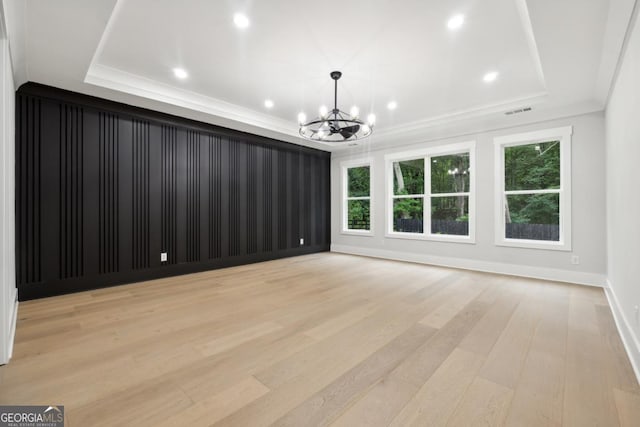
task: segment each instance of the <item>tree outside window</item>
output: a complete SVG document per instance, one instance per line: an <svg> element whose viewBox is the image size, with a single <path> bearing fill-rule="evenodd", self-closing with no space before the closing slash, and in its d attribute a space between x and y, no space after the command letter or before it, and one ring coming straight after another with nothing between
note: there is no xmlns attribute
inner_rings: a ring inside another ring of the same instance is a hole
<svg viewBox="0 0 640 427"><path fill-rule="evenodd" d="M344 229L348 231L371 231L371 219L370 174L371 170L369 165L363 165L361 166L347 167L345 175L346 185L346 198L345 202L346 212L345 225Z"/></svg>

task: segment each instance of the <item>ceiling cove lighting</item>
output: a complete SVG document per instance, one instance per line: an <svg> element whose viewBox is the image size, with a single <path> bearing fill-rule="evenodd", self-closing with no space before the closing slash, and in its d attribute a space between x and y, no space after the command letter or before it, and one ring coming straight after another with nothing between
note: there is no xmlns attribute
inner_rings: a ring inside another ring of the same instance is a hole
<svg viewBox="0 0 640 427"><path fill-rule="evenodd" d="M460 14L452 16L447 23L447 27L451 30L456 30L460 28L464 23L464 15Z"/></svg>
<svg viewBox="0 0 640 427"><path fill-rule="evenodd" d="M188 75L187 71L181 68L174 68L173 71L175 77L182 80L186 79L188 76Z"/></svg>
<svg viewBox="0 0 640 427"><path fill-rule="evenodd" d="M270 109L274 107L274 102L270 99L266 99L264 102L264 106L268 109Z"/></svg>
<svg viewBox="0 0 640 427"><path fill-rule="evenodd" d="M334 107L330 112L324 104L320 109L318 117L308 121L306 115L302 111L298 116L298 120L300 127L299 132L301 136L308 140L332 143L337 143L345 141L351 141L368 137L372 132L375 122L375 114L369 114L366 122L359 118L359 111L357 107L352 107L349 115L337 108L337 84L342 75L341 71L332 71L329 76L334 80Z"/></svg>
<svg viewBox="0 0 640 427"><path fill-rule="evenodd" d="M245 15L241 13L235 13L233 19L234 23L237 28L241 29L245 29L249 27L250 26L250 22L249 18Z"/></svg>
<svg viewBox="0 0 640 427"><path fill-rule="evenodd" d="M493 71L485 74L483 78L484 82L489 83L494 82L497 78L499 74L497 71Z"/></svg>

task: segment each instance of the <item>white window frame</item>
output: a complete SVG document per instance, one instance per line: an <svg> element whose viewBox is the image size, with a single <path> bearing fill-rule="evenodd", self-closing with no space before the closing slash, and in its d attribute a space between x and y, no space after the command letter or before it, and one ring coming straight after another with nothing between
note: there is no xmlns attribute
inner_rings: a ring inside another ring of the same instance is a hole
<svg viewBox="0 0 640 427"><path fill-rule="evenodd" d="M567 251L571 251L571 142L573 130L572 126L563 127L503 136L494 138L495 160L495 244L500 246ZM505 179L504 148L508 147L560 140L560 190L539 190L505 191L504 185ZM504 210L504 199L507 194L544 194L542 193L559 194L559 213L560 241L550 241L506 238L506 228Z"/></svg>
<svg viewBox="0 0 640 427"><path fill-rule="evenodd" d="M475 244L476 205L475 196L476 192L475 141L469 141L458 143L431 147L415 150L385 155L386 203L386 216L387 220L385 237L392 238ZM403 195L399 197L408 198L423 198L423 221L424 225L422 233L397 232L393 230L394 221L393 214L393 200L398 197L393 195L393 181L394 177L393 166L394 162L424 158L425 164L425 180L424 195ZM470 182L469 191L464 193L431 193L431 157L459 154L469 152ZM458 195L468 196L469 224L469 236L435 234L431 234L431 197L459 196Z"/></svg>
<svg viewBox="0 0 640 427"><path fill-rule="evenodd" d="M351 160L341 162L342 192L342 219L341 234L364 236L374 236L374 205L373 186L374 170L372 158L362 158L360 159ZM369 230L348 229L348 200L369 200L370 208L370 226ZM369 177L369 197L348 197L348 169L357 167L369 167L370 174Z"/></svg>

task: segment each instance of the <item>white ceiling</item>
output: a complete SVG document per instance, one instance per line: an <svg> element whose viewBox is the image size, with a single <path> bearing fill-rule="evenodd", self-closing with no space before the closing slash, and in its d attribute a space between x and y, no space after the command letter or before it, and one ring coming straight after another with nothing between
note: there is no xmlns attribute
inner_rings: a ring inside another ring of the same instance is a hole
<svg viewBox="0 0 640 427"><path fill-rule="evenodd" d="M316 115L319 104L332 105L333 89L329 71L342 70L338 96L339 107L346 110L356 103L363 113L374 112L378 117L376 131L367 144L391 144L398 140L424 138L431 133L448 134L600 110L604 107L635 0L371 0L366 2L279 0L262 1L160 0L5 0L10 41L19 81L30 80L324 149L330 148L297 138L296 113L304 110L309 117ZM242 11L252 22L244 31L233 26L233 14ZM465 22L457 32L447 29L447 20L455 14L464 14ZM531 106L534 111L514 116L504 116L506 110ZM181 66L190 74L186 80L176 79L171 69ZM482 80L484 73L498 70L499 78L489 85ZM276 106L269 111L263 104L266 98L273 100ZM392 99L399 104L394 112L385 107Z"/></svg>

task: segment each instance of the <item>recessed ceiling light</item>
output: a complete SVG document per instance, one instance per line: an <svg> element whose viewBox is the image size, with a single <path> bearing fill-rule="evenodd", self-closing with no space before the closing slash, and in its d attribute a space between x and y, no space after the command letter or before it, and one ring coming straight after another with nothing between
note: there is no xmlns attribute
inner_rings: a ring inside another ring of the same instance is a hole
<svg viewBox="0 0 640 427"><path fill-rule="evenodd" d="M458 29L463 25L464 21L464 15L460 14L452 16L447 23L447 25L450 30L454 30Z"/></svg>
<svg viewBox="0 0 640 427"><path fill-rule="evenodd" d="M390 110L395 110L398 106L397 102L396 101L392 101L387 104L387 108Z"/></svg>
<svg viewBox="0 0 640 427"><path fill-rule="evenodd" d="M250 22L249 18L245 15L241 13L236 13L234 16L234 24L235 24L237 28L244 29L250 26Z"/></svg>
<svg viewBox="0 0 640 427"><path fill-rule="evenodd" d="M274 102L270 99L266 99L264 102L264 106L269 109L273 108L274 106Z"/></svg>
<svg viewBox="0 0 640 427"><path fill-rule="evenodd" d="M486 74L485 74L483 78L484 82L489 83L490 83L496 80L499 74L497 71L493 71Z"/></svg>
<svg viewBox="0 0 640 427"><path fill-rule="evenodd" d="M184 69L180 68L174 68L173 70L174 76L180 79L185 79L188 77L188 73Z"/></svg>

